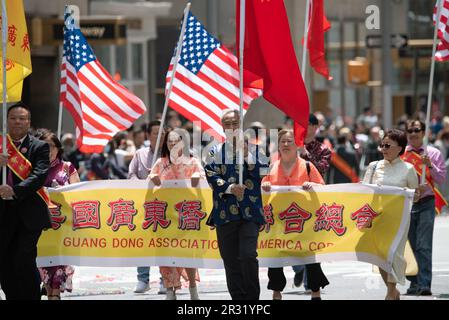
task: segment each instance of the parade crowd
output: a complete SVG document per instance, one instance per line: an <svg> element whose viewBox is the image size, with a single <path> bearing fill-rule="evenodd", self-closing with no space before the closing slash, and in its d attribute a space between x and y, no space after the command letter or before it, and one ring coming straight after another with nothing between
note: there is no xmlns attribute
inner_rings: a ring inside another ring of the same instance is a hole
<svg viewBox="0 0 449 320"><path fill-rule="evenodd" d="M370 184L387 185L415 189L415 198L411 213L408 239L418 266L418 275L406 277L410 284L406 294L415 295L431 295L432 267L432 241L434 221L436 215L434 189L428 184L422 185L417 171L409 159L416 155L428 169L431 181L437 186L445 198L449 199L448 169L449 161L449 117L434 112L431 120L429 145L425 150L423 143L426 127L423 114L402 117L393 128L382 128L380 116L368 107L356 118L335 119L320 112L310 113L308 129L303 148L296 145L291 122L288 118L280 128L268 128L261 122L250 123L247 127L255 130L278 129L277 141L262 141L267 135L245 139L243 177L243 184L239 184L239 169L236 152L237 135L229 135L224 143L218 143L202 158L193 157L195 150L186 154L183 149L186 139L178 129L193 134L194 126L174 111L169 111L165 122L159 150L155 150L161 122L160 116L149 122L117 134L105 147L103 153L85 154L77 149L75 136L70 133L63 134L60 141L55 133L43 128L31 128L31 113L26 105L20 103L8 108L8 125L12 149L23 155L31 165L29 176L22 179L8 167L6 185L0 186L0 283L7 299L40 299L43 294L50 300L60 300L62 291L72 291L72 277L76 276L76 268L71 266L36 267L37 243L42 231L51 227L47 209L36 192L42 187L57 187L82 181L117 179L150 179L156 187L166 180L190 179L193 189L205 178L213 190L214 205L207 224L216 228L219 251L224 263L228 290L233 300L258 300L260 293L257 242L260 225L264 224L261 191L270 192L272 186L281 185L301 186L306 190L312 190L316 185L360 182ZM196 285L200 279L198 269L160 266L160 293L166 294L166 300L176 300L176 292L187 281L192 301L200 299ZM320 292L329 282L319 263L291 267L295 270L294 285L310 291L312 300L321 300ZM407 262L404 257L400 262L404 274L394 275L380 270L387 289L386 300L396 300L401 297L395 283L405 284L405 270ZM283 268L268 268L268 289L273 291L273 299L280 300L286 284ZM150 267L138 267L136 293L143 293L150 289ZM222 114L223 130L240 130L239 111L229 110ZM259 152L250 153L253 146L269 146L262 153L272 161L261 161ZM403 257L407 238L399 244L398 254ZM0 155L0 166L9 165L7 156Z"/></svg>

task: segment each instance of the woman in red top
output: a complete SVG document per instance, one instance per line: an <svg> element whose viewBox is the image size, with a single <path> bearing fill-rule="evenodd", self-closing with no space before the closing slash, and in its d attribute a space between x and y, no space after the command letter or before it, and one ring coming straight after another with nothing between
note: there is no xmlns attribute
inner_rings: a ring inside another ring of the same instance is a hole
<svg viewBox="0 0 449 320"><path fill-rule="evenodd" d="M279 150L280 158L273 165L269 175L265 177L262 183L262 189L268 193L271 189L271 185L294 186L302 186L305 190L309 190L315 185L320 185L324 184L323 179L314 165L298 156L297 147L294 141L294 135L292 130L280 130L278 137ZM312 291L312 300L321 300L320 295L320 288L324 288L329 283L321 268L319 263L305 265L310 288ZM269 268L268 273L269 282L268 289L273 290L273 300L282 300L281 292L285 287L286 283L286 279L283 272L283 268Z"/></svg>

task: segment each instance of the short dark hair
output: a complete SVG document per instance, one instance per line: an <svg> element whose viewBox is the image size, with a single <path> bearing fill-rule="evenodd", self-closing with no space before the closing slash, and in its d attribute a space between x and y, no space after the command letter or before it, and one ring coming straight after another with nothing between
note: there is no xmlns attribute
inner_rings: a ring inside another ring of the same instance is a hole
<svg viewBox="0 0 449 320"><path fill-rule="evenodd" d="M143 130L139 128L140 129L133 130L133 137L135 137L139 134L144 133L144 132Z"/></svg>
<svg viewBox="0 0 449 320"><path fill-rule="evenodd" d="M61 160L62 160L63 149L62 145L60 141L55 133L45 128L39 128L34 135L34 136L40 140L45 141L45 140L50 139L58 150L57 158Z"/></svg>
<svg viewBox="0 0 449 320"><path fill-rule="evenodd" d="M383 139L388 138L398 143L398 147L399 146L402 148L400 154L399 152L399 156L403 155L405 151L407 144L407 138L406 134L402 130L396 129L392 129L388 131L387 132L383 138Z"/></svg>
<svg viewBox="0 0 449 320"><path fill-rule="evenodd" d="M347 139L345 135L338 135L337 139L337 143L340 144L345 144L347 141Z"/></svg>
<svg viewBox="0 0 449 320"><path fill-rule="evenodd" d="M408 120L406 123L406 130L413 126L417 123L419 123L421 128L424 133L426 129L426 124L422 121L418 119L413 119L415 120Z"/></svg>
<svg viewBox="0 0 449 320"><path fill-rule="evenodd" d="M149 134L151 134L152 128L156 126L160 126L161 124L162 123L158 120L154 120L154 121L149 122L146 128L146 132Z"/></svg>
<svg viewBox="0 0 449 320"><path fill-rule="evenodd" d="M310 114L309 117L309 124L314 125L318 125L319 123L318 119L314 114Z"/></svg>
<svg viewBox="0 0 449 320"><path fill-rule="evenodd" d="M7 117L8 117L10 113L13 109L22 108L27 110L29 119L31 119L31 112L28 106L26 105L22 102L19 102L9 107L7 111Z"/></svg>

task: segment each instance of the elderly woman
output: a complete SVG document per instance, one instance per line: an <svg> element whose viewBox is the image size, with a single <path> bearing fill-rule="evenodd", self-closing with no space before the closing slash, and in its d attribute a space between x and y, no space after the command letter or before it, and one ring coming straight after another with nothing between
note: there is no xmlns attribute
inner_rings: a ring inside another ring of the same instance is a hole
<svg viewBox="0 0 449 320"><path fill-rule="evenodd" d="M401 130L394 129L388 131L383 138L379 147L384 159L370 163L363 180L363 183L370 184L374 184L399 187L404 188L415 189L415 200L419 195L419 184L417 175L412 164L403 161L399 158L405 151L407 144L407 135ZM380 269L383 281L387 287L387 291L386 300L400 300L400 293L396 288L396 283L405 284L405 278L406 262L404 256L404 252L407 239L407 232L398 247L397 255L401 258L396 260L398 265L394 269L401 271L395 275L389 274L385 271Z"/></svg>
<svg viewBox="0 0 449 320"><path fill-rule="evenodd" d="M185 146L181 135L175 130L166 134L164 140L161 151L161 158L157 160L152 169L149 178L156 186L160 186L163 180L176 180L191 179L191 184L194 188L198 186L201 178L205 177L204 171L199 161L195 158L188 155L184 155L183 150ZM167 288L166 300L176 300L176 290L181 288L181 277L189 280L189 289L192 300L199 300L196 283L199 278L198 272L196 268L169 267L161 266L160 271L162 276L164 287Z"/></svg>
<svg viewBox="0 0 449 320"><path fill-rule="evenodd" d="M262 182L262 189L268 193L271 189L271 185L294 186L301 186L306 190L310 190L313 185L320 185L324 184L323 179L318 171L312 163L306 161L298 156L298 148L295 144L293 130L281 130L278 135L279 149L280 158L274 163L268 176L265 177ZM308 285L312 292L312 300L321 300L320 295L320 288L324 288L329 283L321 268L320 263L315 263L306 265L306 271L309 283ZM267 288L273 290L273 300L282 300L281 292L285 287L286 283L286 279L283 272L283 268L269 268L268 273L269 282Z"/></svg>

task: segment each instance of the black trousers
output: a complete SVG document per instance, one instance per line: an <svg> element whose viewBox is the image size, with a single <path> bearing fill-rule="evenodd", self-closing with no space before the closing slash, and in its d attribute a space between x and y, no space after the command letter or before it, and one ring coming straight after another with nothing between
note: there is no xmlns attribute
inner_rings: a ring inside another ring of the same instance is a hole
<svg viewBox="0 0 449 320"><path fill-rule="evenodd" d="M305 265L305 269L307 274L308 287L314 292L318 291L322 288L329 284L328 280L324 274L321 267L320 263L314 263ZM279 291L283 291L286 285L286 279L282 268L268 268L268 276L269 280L267 288L270 290Z"/></svg>
<svg viewBox="0 0 449 320"><path fill-rule="evenodd" d="M233 221L217 227L217 237L220 254L223 260L225 269L228 290L233 300L258 300L260 295L259 273L259 266L257 258L257 243L259 232L259 226L255 223L242 220L238 221Z"/></svg>
<svg viewBox="0 0 449 320"><path fill-rule="evenodd" d="M40 284L41 280L39 274L36 263L37 253L37 244L42 231L40 230L30 230L25 227L18 216L18 214L12 204L5 201L4 205L3 216L0 223L0 283L7 300L40 300Z"/></svg>

